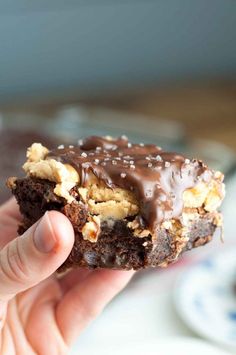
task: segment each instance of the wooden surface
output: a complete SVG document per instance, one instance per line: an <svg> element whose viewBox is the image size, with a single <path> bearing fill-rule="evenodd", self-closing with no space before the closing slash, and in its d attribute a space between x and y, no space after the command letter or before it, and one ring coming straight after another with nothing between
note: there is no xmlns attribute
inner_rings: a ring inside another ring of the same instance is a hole
<svg viewBox="0 0 236 355"><path fill-rule="evenodd" d="M140 90L133 91L125 90L120 93L112 94L110 93L93 99L85 98L78 100L76 93L70 94L59 98L53 97L27 101L5 107L6 110L28 110L42 114L51 115L64 104L82 103L91 106L98 105L113 108L120 110L126 110L130 112L144 113L152 119L156 117L172 119L183 123L190 137L205 138L216 140L222 142L236 150L236 81L219 81L208 83L195 83L182 85L168 86L156 89Z"/></svg>

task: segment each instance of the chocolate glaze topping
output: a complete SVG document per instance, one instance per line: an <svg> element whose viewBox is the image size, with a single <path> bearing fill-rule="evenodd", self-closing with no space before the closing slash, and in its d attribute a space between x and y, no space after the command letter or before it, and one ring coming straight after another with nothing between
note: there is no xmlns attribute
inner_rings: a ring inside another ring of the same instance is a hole
<svg viewBox="0 0 236 355"><path fill-rule="evenodd" d="M140 205L140 213L139 217L142 224L149 229L155 234L156 229L158 224L164 220L173 218L177 218L181 215L183 207L183 193L186 189L194 187L197 183L201 175L201 180L208 182L211 177L212 173L201 161L185 159L184 156L174 153L166 152L156 145L133 144L129 142L127 138L123 136L117 139L112 139L94 136L92 136L78 142L78 146L60 147L50 152L47 156L63 163L71 164L79 173L81 186L86 186L91 176L91 172L106 185L111 188L118 187L132 191L135 195Z"/></svg>

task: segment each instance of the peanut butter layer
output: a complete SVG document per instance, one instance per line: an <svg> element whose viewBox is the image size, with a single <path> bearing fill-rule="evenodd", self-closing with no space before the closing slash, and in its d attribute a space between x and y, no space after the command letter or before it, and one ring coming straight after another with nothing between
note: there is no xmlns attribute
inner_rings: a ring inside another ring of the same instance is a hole
<svg viewBox="0 0 236 355"><path fill-rule="evenodd" d="M154 145L132 144L124 137L116 139L97 137L91 137L79 142L78 146L61 146L50 152L40 144L36 143L29 148L27 154L27 161L23 167L27 175L49 180L56 183L54 194L63 197L70 203L74 202L74 197L70 192L72 188L76 187L82 199L88 206L91 215L97 215L101 218L123 218L138 215L142 225L153 233L158 224L166 220L178 219L181 215L184 208L202 208L207 212L214 212L219 206L224 196L223 174L213 171L200 161L187 159L179 154L166 152Z"/></svg>

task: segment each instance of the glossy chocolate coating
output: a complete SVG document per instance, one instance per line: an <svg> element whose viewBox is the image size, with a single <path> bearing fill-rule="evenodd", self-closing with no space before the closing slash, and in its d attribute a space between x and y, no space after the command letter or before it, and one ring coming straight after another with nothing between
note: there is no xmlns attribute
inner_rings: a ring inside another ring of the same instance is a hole
<svg viewBox="0 0 236 355"><path fill-rule="evenodd" d="M155 233L159 223L172 218L177 218L181 215L183 207L183 193L186 189L194 187L197 183L200 176L203 181L208 181L211 177L212 173L201 161L185 159L185 157L176 153L165 152L161 148L154 145L132 144L124 137L116 139L109 139L95 136L91 136L84 140L79 142L78 146L59 148L51 151L48 156L61 162L71 164L79 173L81 186L85 186L91 176L91 172L101 181L110 188L119 187L132 191L135 195L140 206L140 210L139 215L141 223Z"/></svg>

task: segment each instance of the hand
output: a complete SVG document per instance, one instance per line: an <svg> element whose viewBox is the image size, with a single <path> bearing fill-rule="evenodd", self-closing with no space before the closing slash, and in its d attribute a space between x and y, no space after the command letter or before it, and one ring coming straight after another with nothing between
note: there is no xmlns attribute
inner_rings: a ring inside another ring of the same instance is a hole
<svg viewBox="0 0 236 355"><path fill-rule="evenodd" d="M38 354L42 355L67 354L69 346L90 321L96 317L110 300L127 284L133 273L125 271L101 270L92 271L84 269L73 270L59 279L54 272L68 256L72 248L74 240L74 234L72 226L68 219L61 213L54 211L47 212L37 223L30 228L21 237L16 238L18 225L21 217L15 200L12 199L0 207L0 355L25 354Z"/></svg>

